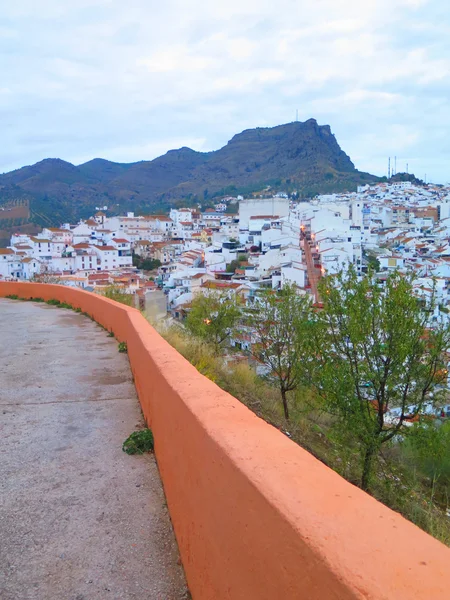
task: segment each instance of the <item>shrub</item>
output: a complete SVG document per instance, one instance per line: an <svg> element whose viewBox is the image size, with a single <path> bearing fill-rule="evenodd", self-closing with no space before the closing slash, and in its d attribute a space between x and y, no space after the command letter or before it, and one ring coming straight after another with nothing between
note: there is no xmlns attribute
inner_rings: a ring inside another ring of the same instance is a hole
<svg viewBox="0 0 450 600"><path fill-rule="evenodd" d="M122 446L122 450L128 454L132 455L136 454L141 455L145 452L152 452L154 449L154 439L152 431L147 428L137 431L133 432L125 441Z"/></svg>

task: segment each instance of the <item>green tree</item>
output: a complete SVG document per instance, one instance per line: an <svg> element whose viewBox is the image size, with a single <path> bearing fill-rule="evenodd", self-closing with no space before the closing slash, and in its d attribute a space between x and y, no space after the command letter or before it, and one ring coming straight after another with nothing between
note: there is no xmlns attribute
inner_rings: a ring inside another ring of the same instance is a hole
<svg viewBox="0 0 450 600"><path fill-rule="evenodd" d="M304 377L304 369L307 363L308 342L309 338L307 332L311 327L312 311L311 303L308 297L298 295L295 287L289 285L279 292L265 291L258 295L256 302L246 310L244 322L254 336L255 342L252 346L251 352L257 361L266 366L270 370L269 377L274 379L280 392L285 418L289 420L289 410L287 393L296 389Z"/></svg>
<svg viewBox="0 0 450 600"><path fill-rule="evenodd" d="M189 332L195 336L200 338L213 345L216 353L218 354L221 347L230 337L234 331L238 320L241 315L241 310L237 297L234 295L230 297L226 293L217 291L209 291L208 294L200 294L196 295L192 302L185 324Z"/></svg>
<svg viewBox="0 0 450 600"><path fill-rule="evenodd" d="M236 269L238 269L240 265L240 264L239 260L235 259L234 259L227 265L226 270L227 273L234 273Z"/></svg>
<svg viewBox="0 0 450 600"><path fill-rule="evenodd" d="M376 256L376 255L370 252L369 251L366 255L367 265L368 263L369 268L374 270L375 272L379 272L380 270L380 262Z"/></svg>
<svg viewBox="0 0 450 600"><path fill-rule="evenodd" d="M144 258L137 254L133 254L132 261L134 266L140 269L149 271L154 270L160 267L162 263L157 259Z"/></svg>
<svg viewBox="0 0 450 600"><path fill-rule="evenodd" d="M418 415L436 387L447 377L442 357L450 342L449 327L440 322L429 328L430 311L434 305L434 297L428 302L419 301L414 293L412 276L404 276L396 272L388 275L385 286L380 285L372 275L360 279L352 267L348 272L323 279L320 286L320 293L323 300L323 310L317 316L313 341L317 349L312 354L311 380L326 408L341 421L347 432L352 432L361 452L362 461L361 486L365 491L369 489L375 466L382 446L394 438L403 426L405 419ZM386 411L396 407L398 413L394 420L386 418Z"/></svg>
<svg viewBox="0 0 450 600"><path fill-rule="evenodd" d="M156 269L160 267L162 263L161 262L160 260L156 259L148 259L148 258L142 260L140 268L147 271L151 271Z"/></svg>

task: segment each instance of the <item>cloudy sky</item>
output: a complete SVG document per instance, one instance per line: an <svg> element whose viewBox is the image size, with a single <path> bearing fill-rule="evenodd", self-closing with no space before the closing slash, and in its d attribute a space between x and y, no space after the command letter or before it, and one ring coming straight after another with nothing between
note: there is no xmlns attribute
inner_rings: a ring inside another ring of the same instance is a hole
<svg viewBox="0 0 450 600"><path fill-rule="evenodd" d="M49 157L59 157L77 164L98 156L121 162L151 159L170 149L186 145L200 151L221 148L235 133L247 128L271 126L295 120L297 108L300 121L313 117L321 124L330 124L341 146L360 169L381 175L387 172L387 157L397 155L397 170L408 170L441 184L450 181L450 9L448 0L166 0L19 0L0 3L0 173Z"/></svg>

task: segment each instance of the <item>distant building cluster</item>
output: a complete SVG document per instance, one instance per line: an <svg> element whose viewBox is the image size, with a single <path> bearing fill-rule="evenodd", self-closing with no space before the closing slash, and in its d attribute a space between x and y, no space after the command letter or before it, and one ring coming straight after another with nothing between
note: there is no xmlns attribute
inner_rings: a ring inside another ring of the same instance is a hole
<svg viewBox="0 0 450 600"><path fill-rule="evenodd" d="M449 300L450 266L450 187L428 185L417 186L407 182L361 186L355 193L322 195L308 202L294 202L281 192L274 197L247 199L226 197L213 208L200 212L191 208L172 209L168 215L136 216L133 212L123 216L107 216L107 211L99 211L91 219L74 224L64 224L59 228L45 228L35 236L21 234L13 235L8 248L0 248L0 280L49 280L99 292L112 284L136 296L136 304L144 308L149 300L159 297L158 314L183 319L195 294L219 290L238 295L250 303L260 289L279 289L288 283L297 286L299 293L311 294L318 302L317 281L326 274L333 274L353 264L359 273L365 272L370 264L377 270L380 278L392 269L411 270L416 274L417 295L428 296L436 285L438 305L445 310ZM152 261L158 268L150 273L142 269L146 261ZM234 203L237 211L234 215L226 211ZM140 259L133 262L133 254Z"/></svg>

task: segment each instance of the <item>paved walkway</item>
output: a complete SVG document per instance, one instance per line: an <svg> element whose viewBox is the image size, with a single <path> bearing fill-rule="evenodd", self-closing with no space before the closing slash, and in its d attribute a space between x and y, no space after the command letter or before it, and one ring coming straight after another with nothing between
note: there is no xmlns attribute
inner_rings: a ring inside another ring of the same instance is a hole
<svg viewBox="0 0 450 600"><path fill-rule="evenodd" d="M56 308L43 304L0 299L0 599L5 600L148 600L180 600L188 597L178 553L154 456L128 456L120 450L123 440L143 422L126 355L118 353L116 340L88 319L69 310Z"/></svg>

